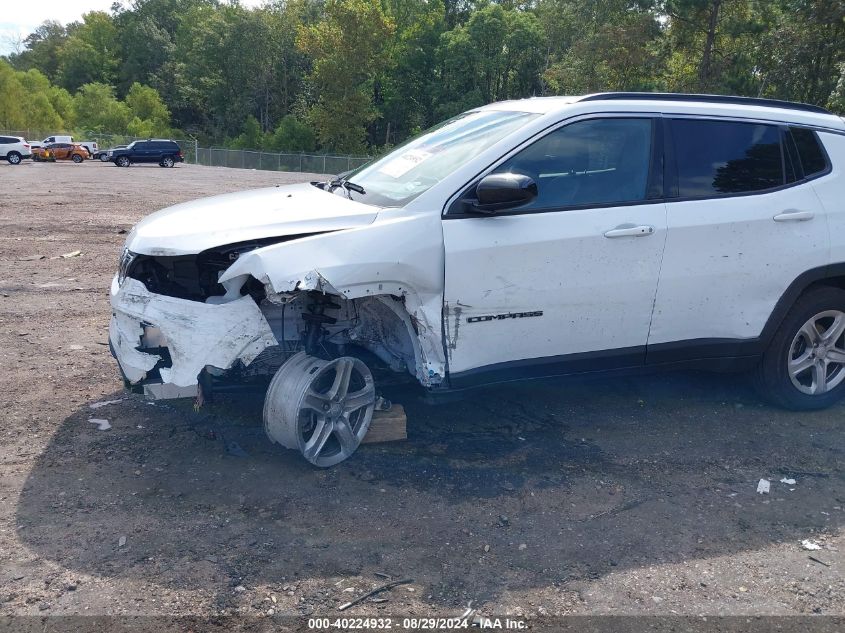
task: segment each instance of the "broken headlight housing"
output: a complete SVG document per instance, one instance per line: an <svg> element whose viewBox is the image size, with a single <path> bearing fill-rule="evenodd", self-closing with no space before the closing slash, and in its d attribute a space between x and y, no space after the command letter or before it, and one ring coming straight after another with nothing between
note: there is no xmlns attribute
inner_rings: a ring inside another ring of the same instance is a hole
<svg viewBox="0 0 845 633"><path fill-rule="evenodd" d="M120 257L118 269L118 284L122 285L127 275L132 264L138 255L127 248L124 248Z"/></svg>

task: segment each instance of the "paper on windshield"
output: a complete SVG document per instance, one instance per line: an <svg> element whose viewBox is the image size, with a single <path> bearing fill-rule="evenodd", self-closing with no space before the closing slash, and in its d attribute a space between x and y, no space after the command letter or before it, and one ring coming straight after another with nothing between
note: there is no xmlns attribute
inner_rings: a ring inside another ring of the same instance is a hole
<svg viewBox="0 0 845 633"><path fill-rule="evenodd" d="M396 158L379 168L378 172L394 178L399 178L423 162L430 157L433 153L418 149L413 149L405 152Z"/></svg>

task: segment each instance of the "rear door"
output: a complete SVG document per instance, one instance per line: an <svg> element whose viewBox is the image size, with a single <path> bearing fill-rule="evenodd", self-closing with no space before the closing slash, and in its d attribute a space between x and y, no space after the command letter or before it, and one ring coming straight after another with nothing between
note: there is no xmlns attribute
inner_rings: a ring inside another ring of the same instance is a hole
<svg viewBox="0 0 845 633"><path fill-rule="evenodd" d="M782 126L759 122L675 117L667 120L669 169L673 182L669 185L667 241L649 337L647 360L651 363L729 356L742 356L759 353L756 342L776 304L792 281L805 271L827 264L829 251L829 233L825 213L809 182L803 180L790 131Z"/></svg>

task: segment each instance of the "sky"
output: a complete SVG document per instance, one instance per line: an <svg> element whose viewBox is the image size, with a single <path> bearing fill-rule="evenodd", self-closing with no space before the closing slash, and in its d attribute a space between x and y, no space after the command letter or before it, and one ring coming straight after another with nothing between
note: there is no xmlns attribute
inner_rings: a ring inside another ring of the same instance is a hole
<svg viewBox="0 0 845 633"><path fill-rule="evenodd" d="M64 24L81 19L82 14L95 10L109 11L115 0L0 0L0 55L14 52L19 42L23 39L45 20L55 20ZM263 4L263 0L240 0L243 6L258 6ZM127 5L127 0L122 0L120 4Z"/></svg>

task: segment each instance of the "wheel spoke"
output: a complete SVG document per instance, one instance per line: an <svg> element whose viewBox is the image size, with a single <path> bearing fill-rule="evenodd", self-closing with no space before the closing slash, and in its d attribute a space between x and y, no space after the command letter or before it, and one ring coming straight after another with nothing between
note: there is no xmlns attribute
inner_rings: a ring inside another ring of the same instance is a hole
<svg viewBox="0 0 845 633"><path fill-rule="evenodd" d="M815 326L815 320L810 320L801 327L800 333L804 335L810 344L814 344L818 343L821 338L817 328Z"/></svg>
<svg viewBox="0 0 845 633"><path fill-rule="evenodd" d="M342 451L349 453L354 452L359 443L352 430L349 421L344 418L339 418L334 425L334 431L341 446Z"/></svg>
<svg viewBox="0 0 845 633"><path fill-rule="evenodd" d="M827 365L823 360L819 359L813 364L812 373L813 382L811 388L813 394L819 394L827 392Z"/></svg>
<svg viewBox="0 0 845 633"><path fill-rule="evenodd" d="M375 387L371 384L367 384L364 388L360 390L347 395L343 403L343 409L344 413L352 413L375 402Z"/></svg>
<svg viewBox="0 0 845 633"><path fill-rule="evenodd" d="M808 350L798 358L789 361L789 370L791 375L795 377L814 366L815 359L811 351Z"/></svg>
<svg viewBox="0 0 845 633"><path fill-rule="evenodd" d="M320 413L321 415L325 413L329 400L326 395L320 394L313 389L309 388L304 397L302 403L304 407L311 409Z"/></svg>
<svg viewBox="0 0 845 633"><path fill-rule="evenodd" d="M845 364L845 350L838 348L830 348L827 353L827 358L831 363L840 364Z"/></svg>
<svg viewBox="0 0 845 633"><path fill-rule="evenodd" d="M303 455L310 461L316 458L322 450L326 442L334 430L335 424L324 417L320 417L317 421L314 431L311 437L306 443L303 449Z"/></svg>
<svg viewBox="0 0 845 633"><path fill-rule="evenodd" d="M845 315L838 313L833 322L827 330L822 334L822 342L826 345L832 345L836 343L845 331Z"/></svg>
<svg viewBox="0 0 845 633"><path fill-rule="evenodd" d="M326 395L330 400L338 401L344 398L348 390L350 380L353 367L353 363L352 359L344 358L340 358L334 364L336 373L334 381Z"/></svg>

